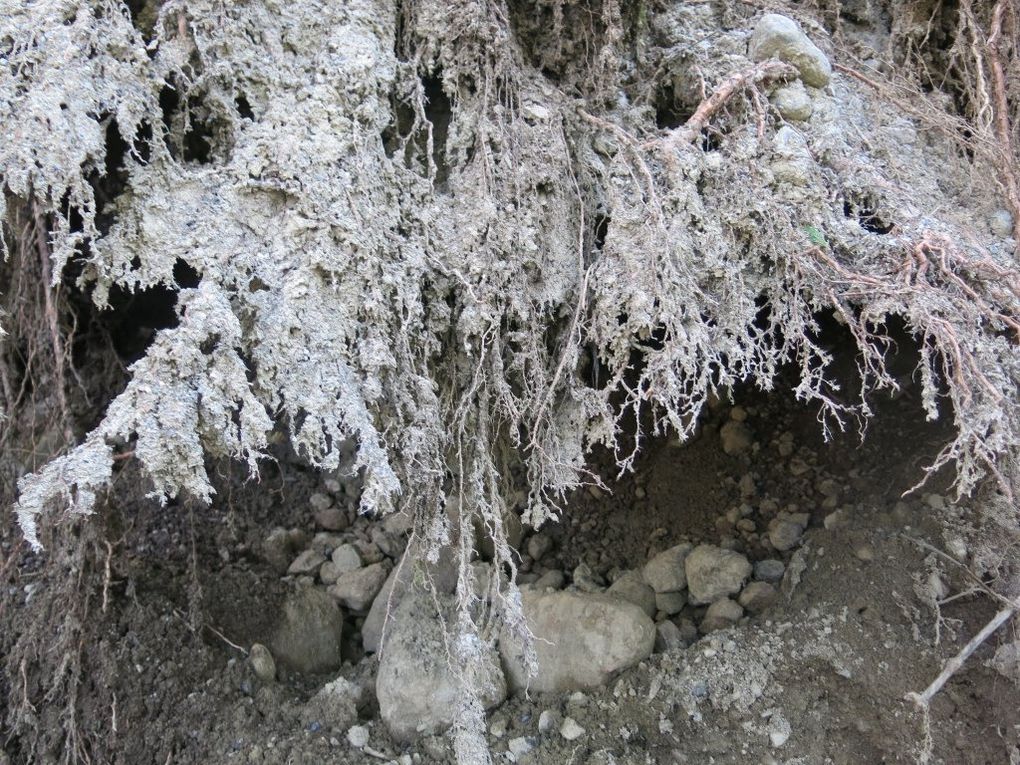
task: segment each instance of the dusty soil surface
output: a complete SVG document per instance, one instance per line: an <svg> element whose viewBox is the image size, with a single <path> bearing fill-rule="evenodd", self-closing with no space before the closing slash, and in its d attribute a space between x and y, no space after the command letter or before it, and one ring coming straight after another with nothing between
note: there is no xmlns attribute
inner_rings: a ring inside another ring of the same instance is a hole
<svg viewBox="0 0 1020 765"><path fill-rule="evenodd" d="M938 481L901 499L947 435L941 423L925 423L915 391L882 401L863 443L851 432L825 442L814 414L779 393L744 392L707 412L698 437L684 446L665 438L649 440L632 476L602 475L611 492L591 489L577 493L560 523L541 530L554 544L540 562L524 557L522 582L559 569L569 583L583 563L598 586L644 564L652 555L682 541L739 549L753 562L778 558L786 568L775 605L724 630L697 634L706 607L687 607L673 618L684 639L617 676L607 686L582 693L512 697L489 713L489 743L496 760L541 763L882 763L919 761L926 749L924 719L903 696L926 687L943 665L995 612L995 603L976 588L967 571L979 530L968 507L951 505ZM300 577L279 575L259 551L275 526L318 533L309 497L324 490L321 478L283 461L267 470L257 487L223 474L221 493L212 508L168 507L129 499L135 490L131 467L126 467L117 486L125 501L103 519L111 549L106 608L92 607L103 639L91 649L79 706L97 720L115 714L115 738L106 742L111 761L126 763L269 763L453 762L450 740L440 734L403 747L390 740L373 695L377 659L361 650L361 614L346 615L341 670L314 676L279 670L277 680L258 680L246 653L255 642L269 643L285 597ZM982 647L934 700L929 727L932 763L1015 763L1020 755L1018 686L986 664L999 644L1014 638L1008 627ZM24 629L52 581L10 532L3 542L9 561L5 586L19 590L18 607L4 617L10 630ZM354 747L348 737L349 719L338 726L314 694L339 674L363 689L358 722L369 734L367 748ZM54 726L49 749L28 753L24 735L7 734L5 762L60 762L64 750L57 717L40 709L39 724ZM809 527L790 551L777 551L767 542L769 522L783 513L809 513ZM719 428L739 419L752 439L740 454L725 453ZM378 524L362 517L338 536L365 544ZM97 703L113 695L115 709ZM603 454L594 467L611 463Z"/></svg>

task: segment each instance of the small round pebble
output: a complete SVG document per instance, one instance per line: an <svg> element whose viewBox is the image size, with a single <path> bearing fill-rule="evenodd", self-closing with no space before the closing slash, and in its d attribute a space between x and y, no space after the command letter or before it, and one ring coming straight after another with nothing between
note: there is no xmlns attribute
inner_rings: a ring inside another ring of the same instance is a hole
<svg viewBox="0 0 1020 765"><path fill-rule="evenodd" d="M269 682L275 679L276 673L276 666L274 658L267 647L260 643L256 643L252 645L249 658L256 676L261 680L265 682Z"/></svg>

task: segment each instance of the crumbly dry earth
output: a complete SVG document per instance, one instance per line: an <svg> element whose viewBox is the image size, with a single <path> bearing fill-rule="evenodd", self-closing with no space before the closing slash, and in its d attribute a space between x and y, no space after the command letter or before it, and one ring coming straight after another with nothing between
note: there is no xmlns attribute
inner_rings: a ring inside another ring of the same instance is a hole
<svg viewBox="0 0 1020 765"><path fill-rule="evenodd" d="M575 495L562 522L543 529L554 539L553 551L521 577L556 568L569 574L586 561L597 579L642 566L650 554L683 540L732 545L754 559L778 556L732 525L734 507L761 530L778 509L809 512L812 521L800 544L782 556L788 569L778 603L759 615L651 657L602 688L576 694L514 696L488 714L489 744L496 759L525 740L530 752L517 761L537 763L883 763L919 761L924 745L923 718L903 695L924 689L951 655L987 620L996 607L968 578L972 512L946 504L936 492L898 498L946 437L943 428L922 422L916 388L885 402L863 445L849 435L824 444L811 411L775 396L746 392L737 399L754 439L747 454L724 454L717 429L731 419L731 403L719 401L705 418L695 441L683 447L665 440L649 444L632 477L604 476L613 493L585 490ZM361 652L357 618L348 619L340 675L365 688L358 723L368 728L370 753L350 746L346 727L334 728L327 710L309 700L336 675L281 674L274 682L259 681L240 649L268 640L293 577L281 577L257 552L274 525L318 531L308 497L321 487L313 474L283 463L257 492L240 484L209 509L160 510L124 489L125 504L106 518L125 525L114 556L103 638L96 650L104 662L92 681L112 689L118 723L113 761L128 763L369 763L409 755L414 763L453 762L450 739L437 735L403 748L390 741L374 700L375 658ZM1017 684L985 665L998 645L1014 637L1008 627L981 649L936 699L931 711L932 763L1015 763L1020 743ZM14 630L32 618L33 579L24 573L18 583L25 591L20 607L6 618ZM340 536L368 541L374 524L363 518ZM570 742L558 730L567 716L585 730ZM935 575L945 606L933 609L930 578ZM675 619L699 621L702 611L688 606ZM955 552L962 563L932 553L931 548ZM538 728L543 714L555 722L547 733ZM15 740L8 759L22 763ZM34 761L59 761L57 751ZM193 619L205 627L192 633Z"/></svg>
<svg viewBox="0 0 1020 765"><path fill-rule="evenodd" d="M473 682L460 682L459 760L485 761L479 745L522 762L1017 762L1016 678L985 665L1014 627L985 644L937 698L928 724L908 702L1004 599L1020 595L1016 508L1020 423L1020 280L1015 265L1020 213L1015 156L1020 11L1010 4L868 2L801 4L738 2L387 0L222 3L218 0L0 0L0 212L3 216L0 506L14 504L21 530L3 527L2 746L11 762L310 762L452 760L455 737L437 736L403 747L388 737L374 693L377 659L363 652L367 592L343 594L342 675L255 672L247 653L273 638L294 592L324 602L323 553L354 544L361 590L374 590L412 532L427 558L473 525L489 527L495 586L477 598L469 545L460 545L458 612L445 652L474 679L493 627L523 627L521 588L555 580L597 591L677 542L706 543L784 567L778 602L731 627L698 637L707 608L686 605L660 633L677 643L582 697L511 699L482 717ZM531 560L532 536L514 537L518 515L552 548ZM832 428L838 418L850 429L868 422L865 446ZM349 698L326 688L361 689L356 713ZM307 622L294 641L323 637ZM901 498L934 465L924 489Z"/></svg>

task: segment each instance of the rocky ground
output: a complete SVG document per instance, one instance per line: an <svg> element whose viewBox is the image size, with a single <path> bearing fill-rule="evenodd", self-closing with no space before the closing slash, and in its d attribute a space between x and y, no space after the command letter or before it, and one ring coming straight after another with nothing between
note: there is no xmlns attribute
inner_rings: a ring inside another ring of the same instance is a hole
<svg viewBox="0 0 1020 765"><path fill-rule="evenodd" d="M498 762L575 763L843 763L919 761L925 749L924 720L904 695L922 689L996 609L970 578L980 531L968 506L953 506L936 483L901 499L945 436L940 425L925 423L911 390L884 403L862 446L853 434L824 443L814 413L774 395L747 393L710 409L694 442L652 441L630 476L603 475L608 491L592 487L574 496L561 522L535 531L514 525L526 615L537 638L540 673L529 680L521 669L513 636L503 635L480 684L488 708L487 741ZM168 763L453 762L448 727L459 699L445 654L438 612L450 614L454 570L447 565L415 566L404 519L356 517L357 482L320 478L283 465L275 479L265 477L260 496L240 485L210 510L186 512L139 507L113 565L109 648L118 658L104 680L116 688L121 722L118 761ZM980 650L934 701L930 728L933 763L1008 763L1020 757L1016 649L1007 628ZM480 533L474 571L481 588L488 576L487 541ZM439 596L423 595L422 574L433 577ZM26 586L23 609L31 611L33 591Z"/></svg>

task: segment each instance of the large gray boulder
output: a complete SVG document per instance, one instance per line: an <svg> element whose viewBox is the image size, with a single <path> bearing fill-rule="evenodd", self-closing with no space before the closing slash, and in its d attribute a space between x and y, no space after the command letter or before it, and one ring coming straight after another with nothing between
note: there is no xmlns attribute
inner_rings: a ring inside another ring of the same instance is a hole
<svg viewBox="0 0 1020 765"><path fill-rule="evenodd" d="M794 20L778 14L765 14L757 24L751 38L749 46L749 55L753 61L762 61L775 57L795 67L806 85L821 88L830 82L832 70L831 65L825 54L811 41Z"/></svg>
<svg viewBox="0 0 1020 765"><path fill-rule="evenodd" d="M694 604L707 604L739 592L752 571L752 565L743 554L709 545L700 545L685 558L685 567L690 600Z"/></svg>
<svg viewBox="0 0 1020 765"><path fill-rule="evenodd" d="M452 724L467 698L466 691L452 666L448 647L457 637L443 635L432 595L419 586L411 586L402 599L388 628L384 647L380 654L376 691L381 716L394 739L403 743L412 742L420 736L440 733ZM456 668L465 673L464 683L478 692L483 706L488 710L506 699L507 689L496 651L478 641L477 661L471 666ZM446 625L454 625L452 598L441 598Z"/></svg>
<svg viewBox="0 0 1020 765"><path fill-rule="evenodd" d="M323 589L309 586L299 588L287 598L269 645L277 663L293 671L308 673L320 673L337 669L341 664L340 646L343 624L343 617L338 606Z"/></svg>
<svg viewBox="0 0 1020 765"><path fill-rule="evenodd" d="M535 638L533 644L538 663L537 677L528 678L520 640L505 630L500 642L500 651L511 687L515 690L550 693L602 686L617 672L640 662L652 653L656 634L654 623L639 606L610 595L573 592L530 592L523 592L523 610L528 626Z"/></svg>

